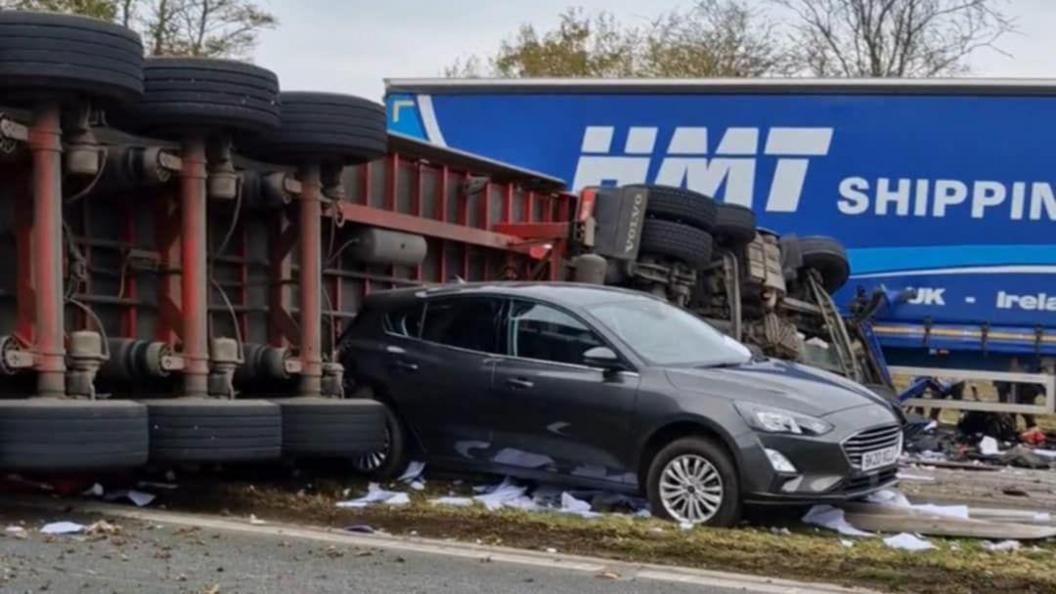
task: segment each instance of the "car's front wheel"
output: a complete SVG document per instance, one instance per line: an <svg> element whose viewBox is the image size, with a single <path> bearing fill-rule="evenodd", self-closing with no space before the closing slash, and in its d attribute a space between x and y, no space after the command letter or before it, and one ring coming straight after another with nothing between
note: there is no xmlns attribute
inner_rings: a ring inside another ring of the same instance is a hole
<svg viewBox="0 0 1056 594"><path fill-rule="evenodd" d="M741 505L737 474L731 457L722 446L709 439L701 437L686 437L675 440L660 450L652 460L647 477L647 493L652 511L655 516L683 523L725 527L734 525L740 519Z"/></svg>
<svg viewBox="0 0 1056 594"><path fill-rule="evenodd" d="M406 433L402 423L390 406L385 405L386 416L385 437L384 444L381 449L362 454L353 459L353 465L357 472L370 478L378 480L386 480L395 478L407 468L407 444Z"/></svg>

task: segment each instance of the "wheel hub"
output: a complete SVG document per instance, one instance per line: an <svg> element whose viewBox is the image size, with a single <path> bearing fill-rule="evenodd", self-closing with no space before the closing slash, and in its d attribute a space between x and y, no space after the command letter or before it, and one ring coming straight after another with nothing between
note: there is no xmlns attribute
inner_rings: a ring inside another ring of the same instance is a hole
<svg viewBox="0 0 1056 594"><path fill-rule="evenodd" d="M706 522L715 516L722 504L724 493L724 487L721 476L713 464L702 456L691 454L684 454L669 461L662 471L660 481L660 498L666 512L677 521L697 524Z"/></svg>

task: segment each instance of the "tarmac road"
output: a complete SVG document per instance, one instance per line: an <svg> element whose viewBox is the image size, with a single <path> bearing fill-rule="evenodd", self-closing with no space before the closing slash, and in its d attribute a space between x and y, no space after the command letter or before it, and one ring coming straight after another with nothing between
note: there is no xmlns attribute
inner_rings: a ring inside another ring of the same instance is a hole
<svg viewBox="0 0 1056 594"><path fill-rule="evenodd" d="M765 583L739 587L729 580L717 587L696 576L651 577L614 564L612 571L591 569L589 564L533 562L519 562L497 551L496 558L442 553L443 545L434 545L440 553L425 552L379 538L380 546L363 545L374 537L301 533L262 526L222 518L168 522L163 511L157 517L162 520L107 517L106 521L120 528L115 534L48 536L38 530L49 521L70 520L88 525L100 517L84 513L31 509L5 505L0 514L0 527L23 526L24 536L0 535L0 592L100 592L111 593L170 592L207 594L253 593L442 592L502 594L528 592L621 594L646 591L660 593L807 592L812 590Z"/></svg>

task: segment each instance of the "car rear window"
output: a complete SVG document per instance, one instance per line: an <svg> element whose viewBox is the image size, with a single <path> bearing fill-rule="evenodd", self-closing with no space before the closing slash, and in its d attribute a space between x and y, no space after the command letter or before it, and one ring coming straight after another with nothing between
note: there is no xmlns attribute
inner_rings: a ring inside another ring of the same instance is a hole
<svg viewBox="0 0 1056 594"><path fill-rule="evenodd" d="M393 334L415 338L419 337L421 333L422 316L423 308L422 304L417 303L389 311L385 316L383 322L385 331Z"/></svg>
<svg viewBox="0 0 1056 594"><path fill-rule="evenodd" d="M488 353L500 353L502 348L500 337L500 331L503 302L498 299L483 297L460 297L430 300L427 307L421 337L425 340L455 347Z"/></svg>

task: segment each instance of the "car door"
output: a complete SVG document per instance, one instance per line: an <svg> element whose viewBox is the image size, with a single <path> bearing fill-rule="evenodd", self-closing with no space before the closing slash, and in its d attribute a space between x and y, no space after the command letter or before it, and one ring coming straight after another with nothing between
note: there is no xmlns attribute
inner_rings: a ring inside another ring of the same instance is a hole
<svg viewBox="0 0 1056 594"><path fill-rule="evenodd" d="M519 299L510 301L506 318L507 355L496 363L492 390L482 405L495 432L495 455L491 461L517 474L559 473L596 481L629 483L634 481L629 431L639 379L637 373L607 371L585 365L583 353L596 346L609 346L585 322L568 311L540 302Z"/></svg>
<svg viewBox="0 0 1056 594"><path fill-rule="evenodd" d="M503 319L504 300L485 296L430 297L426 302L419 340L410 348L391 353L394 363L402 367L405 384L403 389L412 405L403 413L408 417L423 440L431 457L469 461L487 457L483 453L491 444L492 430L482 422L474 405L476 395L486 393L490 389L496 354L504 348L500 332Z"/></svg>

